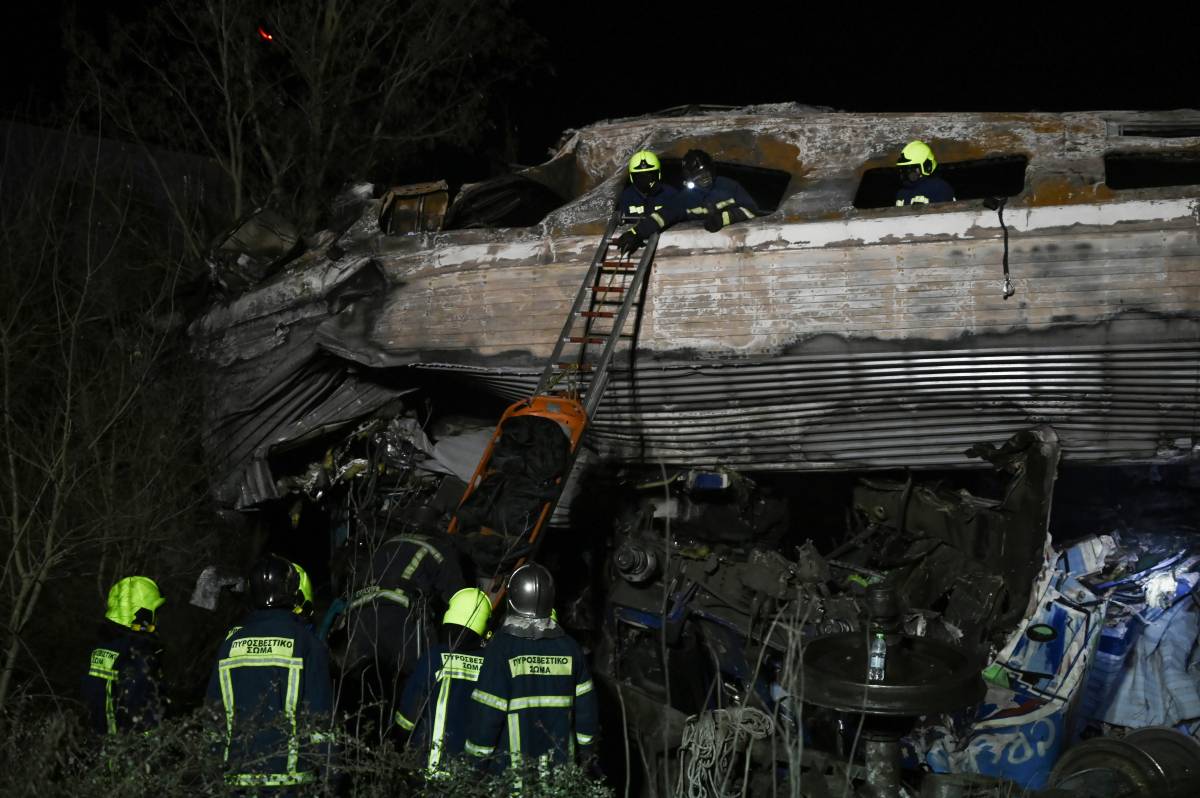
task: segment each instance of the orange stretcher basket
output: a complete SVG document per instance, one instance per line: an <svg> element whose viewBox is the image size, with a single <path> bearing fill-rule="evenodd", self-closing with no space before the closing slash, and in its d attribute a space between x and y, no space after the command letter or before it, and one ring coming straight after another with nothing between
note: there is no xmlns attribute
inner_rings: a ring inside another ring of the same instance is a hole
<svg viewBox="0 0 1200 798"><path fill-rule="evenodd" d="M505 423L510 419L522 416L537 416L555 421L569 439L571 456L569 462L573 463L575 454L582 439L588 420L583 404L575 398L562 394L539 394L527 399L520 400L506 409L486 447L484 453L459 502L460 507L477 488L491 471L490 464L494 448L502 436ZM569 465L567 471L557 479L558 490L554 499L546 501L528 535L528 541L531 545L537 540L546 524L563 484L569 475L570 469ZM459 532L457 512L448 526L448 534ZM491 531L484 526L483 533L487 535Z"/></svg>

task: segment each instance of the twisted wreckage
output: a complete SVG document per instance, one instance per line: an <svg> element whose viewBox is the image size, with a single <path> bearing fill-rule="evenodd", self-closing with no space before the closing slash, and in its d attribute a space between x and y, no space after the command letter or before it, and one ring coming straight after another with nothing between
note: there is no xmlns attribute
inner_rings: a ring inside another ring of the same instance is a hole
<svg viewBox="0 0 1200 798"><path fill-rule="evenodd" d="M702 784L742 755L757 795L783 767L812 796L855 782L864 794L899 795L901 762L930 771L928 794L963 795L992 778L1040 788L1160 790L1200 772L1200 758L1164 731L1110 739L1101 779L1087 743L1070 747L1087 721L1119 729L1200 719L1200 700L1133 720L1114 710L1129 652L1190 611L1196 556L1110 535L1050 547L1050 501L1058 465L1190 462L1200 444L1200 112L860 115L780 104L737 109L690 108L570 130L547 163L449 193L444 183L348 192L334 209L340 225L307 242L269 211L231 232L214 253L214 272L234 296L195 323L192 335L211 372L206 438L218 501L230 509L325 501L335 545L354 539L355 514L420 510L425 523L446 525L491 433L439 408L530 395L613 210L629 153L646 147L662 154L668 181L688 148L703 147L770 213L716 233L685 225L661 235L639 313L620 351L572 478L575 488L602 470L612 498L584 557L586 589L563 614L594 630L594 655L643 761L678 756L678 786L646 778L646 792ZM862 471L844 537L813 543L788 516L787 501L760 486L767 472ZM916 137L932 144L959 201L926 207L891 208L898 147ZM1010 476L1000 499L867 473L892 469L977 469L987 461ZM578 536L568 489L555 518ZM588 622L587 604L603 604L602 620ZM482 572L497 561L468 552Z"/></svg>

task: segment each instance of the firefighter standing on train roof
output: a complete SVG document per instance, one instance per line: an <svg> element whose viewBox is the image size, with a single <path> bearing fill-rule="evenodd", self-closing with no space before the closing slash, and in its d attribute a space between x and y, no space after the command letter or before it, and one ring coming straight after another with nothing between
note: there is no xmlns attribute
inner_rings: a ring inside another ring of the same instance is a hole
<svg viewBox="0 0 1200 798"><path fill-rule="evenodd" d="M109 591L101 644L91 651L89 668L82 685L83 702L87 708L92 729L101 735L132 731L146 732L157 726L162 718L164 700L161 667L162 647L156 633L157 610L165 601L154 581L144 576L131 576L119 580Z"/></svg>
<svg viewBox="0 0 1200 798"><path fill-rule="evenodd" d="M692 149L685 154L683 161L684 189L660 210L652 212L620 237L617 243L623 253L630 254L642 245L651 234L662 231L677 223L688 220L703 220L705 229L710 232L716 232L731 224L755 218L761 214L752 198L740 184L730 178L715 175L712 158L704 150Z"/></svg>
<svg viewBox="0 0 1200 798"><path fill-rule="evenodd" d="M598 710L593 684L582 649L552 618L555 588L550 573L539 564L527 564L516 570L510 578L508 588L508 616L484 652L483 662L473 694L465 751L479 757L499 756L501 763L516 767L534 765L542 767L575 760L578 751L585 759L595 748L598 726Z"/></svg>
<svg viewBox="0 0 1200 798"><path fill-rule="evenodd" d="M904 147L897 161L897 166L900 171L902 184L896 193L895 206L902 206L928 204L955 201L954 191L950 184L934 173L938 165L931 148L924 141L914 140Z"/></svg>
<svg viewBox="0 0 1200 798"><path fill-rule="evenodd" d="M308 627L304 614L312 601L311 586L302 568L281 557L271 554L254 564L249 576L249 593L256 609L229 632L219 651L206 694L211 705L221 705L226 719L224 749L227 784L244 788L264 788L283 791L318 781L329 756L317 746L327 742L332 720L332 687L327 650Z"/></svg>
<svg viewBox="0 0 1200 798"><path fill-rule="evenodd" d="M663 182L660 160L652 151L642 150L635 153L630 159L628 166L629 183L624 187L618 202L618 207L623 218L641 218L652 212L660 210L678 195L677 189Z"/></svg>
<svg viewBox="0 0 1200 798"><path fill-rule="evenodd" d="M484 592L475 588L464 588L453 595L443 619L443 640L429 649L407 682L396 717L396 722L403 729L412 733L408 744L427 750L429 772L437 772L448 758L462 754L467 736L471 697L482 666L484 637L491 614L491 604Z"/></svg>

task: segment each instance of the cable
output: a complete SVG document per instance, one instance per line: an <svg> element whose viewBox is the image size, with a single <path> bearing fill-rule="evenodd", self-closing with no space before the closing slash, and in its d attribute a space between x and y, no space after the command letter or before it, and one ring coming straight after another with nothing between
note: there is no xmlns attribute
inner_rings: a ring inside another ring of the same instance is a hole
<svg viewBox="0 0 1200 798"><path fill-rule="evenodd" d="M684 727L680 749L680 767L675 794L689 798L736 798L743 792L740 787L732 791L726 789L727 775L731 770L740 739L744 736L748 738L746 756L754 740L762 740L774 733L775 724L770 716L755 707L736 707L726 710L720 709L689 717Z"/></svg>

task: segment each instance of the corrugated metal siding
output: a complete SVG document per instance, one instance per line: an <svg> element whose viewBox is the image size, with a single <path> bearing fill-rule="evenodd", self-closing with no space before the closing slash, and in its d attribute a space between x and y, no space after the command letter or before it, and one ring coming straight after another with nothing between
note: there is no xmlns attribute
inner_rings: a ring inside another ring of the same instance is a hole
<svg viewBox="0 0 1200 798"><path fill-rule="evenodd" d="M1197 434L1197 410L1200 399L1200 339L1187 342L1017 348L787 356L753 362L639 367L635 386L626 371L615 373L589 435L602 454L626 460L789 470L964 466L975 462L962 454L972 443L1001 440L1036 423L1052 423L1063 441L1065 460L1074 462L1140 460L1189 455ZM525 397L535 384L535 375L445 367L510 400Z"/></svg>
<svg viewBox="0 0 1200 798"><path fill-rule="evenodd" d="M272 391L254 396L257 401L210 429L205 445L222 464L221 479L214 488L218 497L241 508L251 506L278 496L267 458L281 445L295 444L365 417L393 399L415 390L378 385L348 373L343 364L310 362L299 367Z"/></svg>

